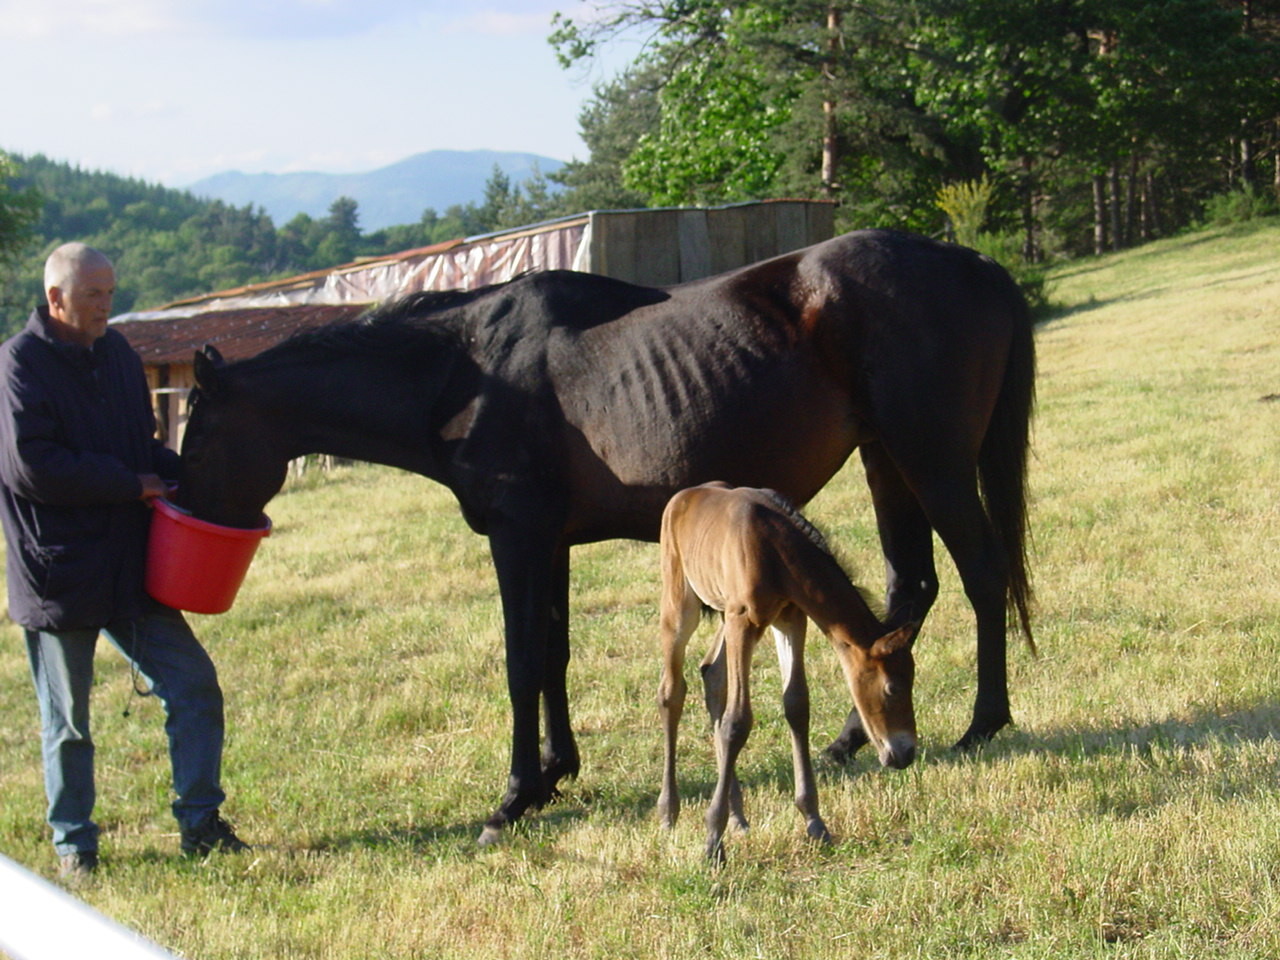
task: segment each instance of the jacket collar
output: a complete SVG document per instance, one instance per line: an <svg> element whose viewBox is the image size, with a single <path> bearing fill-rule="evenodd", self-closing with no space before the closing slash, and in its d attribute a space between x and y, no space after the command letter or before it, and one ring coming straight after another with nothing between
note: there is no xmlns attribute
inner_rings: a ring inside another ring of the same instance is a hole
<svg viewBox="0 0 1280 960"><path fill-rule="evenodd" d="M50 346L59 355L78 368L93 369L103 359L105 352L104 337L96 341L91 348L59 339L53 331L47 305L39 305L32 311L27 324L27 330Z"/></svg>

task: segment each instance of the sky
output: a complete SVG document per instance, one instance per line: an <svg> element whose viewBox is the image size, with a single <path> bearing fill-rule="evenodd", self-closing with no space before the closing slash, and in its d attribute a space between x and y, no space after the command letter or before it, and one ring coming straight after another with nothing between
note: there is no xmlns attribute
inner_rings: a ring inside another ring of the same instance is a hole
<svg viewBox="0 0 1280 960"><path fill-rule="evenodd" d="M564 161L587 158L577 119L595 84L608 79L639 50L618 44L590 70L561 68L547 39L555 10L582 18L592 6L583 0L0 0L0 151L26 155L41 153L55 160L180 188L219 171L363 173L432 149L522 151Z"/></svg>

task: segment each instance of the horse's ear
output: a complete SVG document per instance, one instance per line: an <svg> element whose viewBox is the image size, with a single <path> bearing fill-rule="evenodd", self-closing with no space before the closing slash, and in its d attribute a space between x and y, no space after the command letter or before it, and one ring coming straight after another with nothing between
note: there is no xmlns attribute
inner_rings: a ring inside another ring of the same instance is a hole
<svg viewBox="0 0 1280 960"><path fill-rule="evenodd" d="M203 393L212 396L216 395L220 390L222 385L221 369L225 364L223 357L212 344L207 344L201 349L195 352L193 365L196 384Z"/></svg>
<svg viewBox="0 0 1280 960"><path fill-rule="evenodd" d="M898 652L910 649L914 642L921 626L921 621L913 621L902 626L881 637L873 644L870 652L873 657L883 658Z"/></svg>

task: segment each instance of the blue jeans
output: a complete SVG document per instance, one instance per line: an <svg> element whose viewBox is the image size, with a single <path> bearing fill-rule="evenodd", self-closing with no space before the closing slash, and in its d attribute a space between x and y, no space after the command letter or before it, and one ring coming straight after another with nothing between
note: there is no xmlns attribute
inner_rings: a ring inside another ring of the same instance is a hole
<svg viewBox="0 0 1280 960"><path fill-rule="evenodd" d="M219 782L224 733L223 700L214 665L179 611L154 603L137 619L114 622L103 628L65 631L26 631L28 652L42 720L42 748L49 823L53 829L53 843L59 855L97 849L99 828L91 819L96 796L93 769L94 747L90 732L90 692L93 680L93 660L99 631L106 636L147 681L164 706L175 799L172 808L181 828L191 828L220 807L225 798Z"/></svg>

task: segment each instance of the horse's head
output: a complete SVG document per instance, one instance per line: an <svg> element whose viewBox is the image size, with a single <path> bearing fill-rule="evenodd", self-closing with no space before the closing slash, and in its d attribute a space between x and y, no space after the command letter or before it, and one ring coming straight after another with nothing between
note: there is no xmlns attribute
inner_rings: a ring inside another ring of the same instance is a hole
<svg viewBox="0 0 1280 960"><path fill-rule="evenodd" d="M907 624L880 637L868 646L855 645L848 648L851 655L844 663L854 701L866 733L882 765L900 769L912 764L916 751L916 727L913 700L914 664L912 646L921 625L917 622Z"/></svg>
<svg viewBox="0 0 1280 960"><path fill-rule="evenodd" d="M254 404L243 384L235 381L215 347L207 346L196 353L194 364L196 386L191 395L190 414L182 443L183 479L178 495L179 504L199 518L227 526L250 528L260 525L263 507L279 491L285 480L288 462L259 406Z"/></svg>

